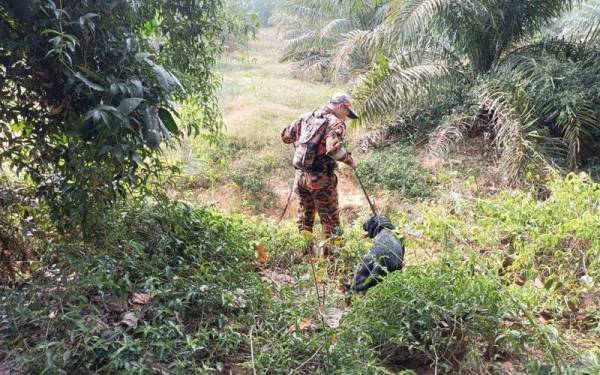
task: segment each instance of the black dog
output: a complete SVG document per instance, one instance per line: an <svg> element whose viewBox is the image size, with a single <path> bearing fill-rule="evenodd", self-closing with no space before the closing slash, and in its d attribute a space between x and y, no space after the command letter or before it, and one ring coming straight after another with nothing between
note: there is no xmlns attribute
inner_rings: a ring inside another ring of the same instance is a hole
<svg viewBox="0 0 600 375"><path fill-rule="evenodd" d="M363 226L369 237L375 239L374 245L370 251L364 258L356 273L353 288L356 291L365 291L379 283L384 276L391 272L402 269L405 249L403 243L390 231L396 228L388 219L382 216L374 216L366 222Z"/></svg>

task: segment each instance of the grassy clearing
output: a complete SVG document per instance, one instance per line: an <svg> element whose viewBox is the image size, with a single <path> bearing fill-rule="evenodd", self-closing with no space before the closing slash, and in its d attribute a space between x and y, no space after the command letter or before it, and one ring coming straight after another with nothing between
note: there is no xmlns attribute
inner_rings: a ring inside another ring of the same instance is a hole
<svg viewBox="0 0 600 375"><path fill-rule="evenodd" d="M172 193L173 197L202 205L211 204L230 212L278 217L285 204L293 178L291 163L292 149L280 141L281 129L301 114L323 105L332 93L345 88L324 83L315 83L293 78L291 64L278 62L276 50L280 44L275 29L262 29L257 40L250 43L248 49L225 57L218 68L224 80L219 96L226 127L224 137L215 145L203 137L190 138L177 150L169 154L170 158L180 163L184 173ZM415 201L436 196L438 192L450 189L470 193L484 185L490 185L490 180L483 181L478 177L487 173L479 160L471 155L446 161L431 161L413 155L413 149L396 146L379 152L355 153L361 165L360 170L379 208L386 213L402 212L407 209L418 210ZM351 224L367 207L363 194L350 170L341 165L340 172L340 205L343 221ZM428 127L430 120L425 114L410 117L412 122L402 140L406 141L420 133L418 126ZM364 135L365 129L350 134L350 149L357 149L356 145ZM297 209L297 202L294 198L285 218L291 221Z"/></svg>
<svg viewBox="0 0 600 375"><path fill-rule="evenodd" d="M343 87L322 83L315 83L293 78L291 64L278 62L276 51L280 43L274 29L262 29L257 41L251 42L248 49L225 57L218 68L224 80L219 96L226 128L224 138L215 146L203 137L190 138L176 151L168 156L182 164L184 174L171 195L177 199L200 204L211 204L230 212L278 217L284 207L293 178L291 163L292 149L280 141L281 129L301 114L324 105L333 92L343 90ZM386 213L400 212L418 200L436 195L437 176L433 174L427 178L429 165L422 166L410 148L392 147L396 152L354 153L363 164L360 169L372 194L377 197L377 206ZM365 199L351 171L341 165L340 172L340 205L342 220L350 225L367 209ZM437 165L441 170L441 179L453 182L464 179L458 171L449 176L444 168ZM350 133L350 149L354 149L365 131ZM285 218L291 220L297 210L297 200L295 196Z"/></svg>

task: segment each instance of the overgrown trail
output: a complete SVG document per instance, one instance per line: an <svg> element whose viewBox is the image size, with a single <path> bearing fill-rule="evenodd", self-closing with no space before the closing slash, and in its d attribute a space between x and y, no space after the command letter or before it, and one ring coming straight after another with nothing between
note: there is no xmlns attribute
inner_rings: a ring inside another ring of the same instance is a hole
<svg viewBox="0 0 600 375"><path fill-rule="evenodd" d="M247 214L264 214L277 219L286 203L293 179L293 171L291 165L292 148L280 141L280 133L283 127L297 118L301 114L322 106L332 94L342 88L328 84L311 82L295 78L292 64L279 62L277 48L280 44L275 28L260 29L257 40L250 43L248 49L227 55L218 67L223 77L222 87L219 97L226 128L229 150L232 155L226 166L227 171L218 171L226 174L210 189L198 192L193 198L216 204L222 209L243 212ZM367 204L348 167L340 169L340 206L345 220L352 220L359 207ZM297 210L298 200L294 197L285 217L292 220Z"/></svg>

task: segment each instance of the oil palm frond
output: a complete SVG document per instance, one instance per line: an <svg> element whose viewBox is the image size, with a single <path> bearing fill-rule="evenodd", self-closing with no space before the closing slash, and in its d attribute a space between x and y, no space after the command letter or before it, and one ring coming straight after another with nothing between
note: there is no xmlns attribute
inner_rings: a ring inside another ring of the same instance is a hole
<svg viewBox="0 0 600 375"><path fill-rule="evenodd" d="M336 38L346 32L352 30L352 21L346 18L337 18L332 20L327 23L319 30L319 34L321 38Z"/></svg>
<svg viewBox="0 0 600 375"><path fill-rule="evenodd" d="M588 31L596 26L600 20L600 1L596 0L588 0L586 1L579 1L580 4L570 11L557 18L548 28L548 33L560 37L565 37L569 38L578 35L584 36Z"/></svg>
<svg viewBox="0 0 600 375"><path fill-rule="evenodd" d="M500 167L505 176L508 183L514 184L529 171L535 168L549 169L549 156L563 154L564 144L561 140L545 134L540 120L536 115L536 108L525 91L520 87L516 87L507 82L501 83L494 81L483 85L476 90L478 99L483 107L492 114L492 122L495 132L495 143L500 156Z"/></svg>
<svg viewBox="0 0 600 375"><path fill-rule="evenodd" d="M321 47L320 43L320 39L316 32L311 31L294 38L287 40L281 45L280 50L280 60L285 61L293 59L300 54L310 50L317 49Z"/></svg>
<svg viewBox="0 0 600 375"><path fill-rule="evenodd" d="M587 148L592 148L600 128L600 113L598 109L600 102L595 84L600 78L600 65L597 61L600 56L600 51L593 44L593 37L582 41L557 38L548 42L523 48L508 56L497 69L496 75L512 77L514 83L528 92L537 105L536 111L539 117L564 139L568 152L566 159L570 168L575 169L580 165L582 152Z"/></svg>
<svg viewBox="0 0 600 375"><path fill-rule="evenodd" d="M361 114L361 118L353 123L353 127L374 123L381 120L388 119L396 113L403 105L407 105L411 100L435 87L435 82L440 79L446 78L450 75L451 70L444 60L422 59L411 61L398 57L391 59L382 57L372 70L360 77L353 91L354 97L357 103L357 107Z"/></svg>
<svg viewBox="0 0 600 375"><path fill-rule="evenodd" d="M393 39L410 40L419 36L419 32L424 28L437 16L446 8L460 5L460 1L454 0L393 0L390 6L390 10L386 22L388 26L386 35L388 39ZM470 1L465 1L464 4L470 4Z"/></svg>
<svg viewBox="0 0 600 375"><path fill-rule="evenodd" d="M302 62L303 56L312 55L315 49L326 50L328 55L335 56L340 49L346 53L340 55L335 61L330 61L336 68L328 67L327 71L339 77L341 72L347 73L355 66L365 67L369 62L369 58L363 54L357 56L356 50L363 52L361 48L355 49L359 44L354 45L346 44L348 40L355 38L356 34L370 31L383 21L387 13L389 0L376 0L367 2L356 0L339 2L328 0L284 0L279 8L279 13L289 17L281 17L280 27L286 31L282 59L298 61L302 66L309 62ZM291 49L294 53L288 53ZM354 58L350 59L351 54Z"/></svg>
<svg viewBox="0 0 600 375"><path fill-rule="evenodd" d="M439 158L443 158L448 155L452 147L464 138L465 129L472 118L471 116L464 116L460 118L445 121L440 125L430 134L427 146L427 151L433 156Z"/></svg>
<svg viewBox="0 0 600 375"><path fill-rule="evenodd" d="M332 61L332 75L334 79L339 79L349 68L351 66L350 61L353 55L357 49L363 49L368 51L370 42L376 33L374 30L369 31L363 30L354 30L345 34L338 43L336 52L333 56Z"/></svg>

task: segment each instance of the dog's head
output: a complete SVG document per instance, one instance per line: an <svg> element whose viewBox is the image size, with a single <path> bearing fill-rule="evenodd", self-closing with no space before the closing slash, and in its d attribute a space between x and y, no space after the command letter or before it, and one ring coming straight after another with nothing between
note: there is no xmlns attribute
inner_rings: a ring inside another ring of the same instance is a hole
<svg viewBox="0 0 600 375"><path fill-rule="evenodd" d="M363 228L368 234L369 238L373 238L379 234L382 230L386 228L392 230L396 228L386 217L379 215L372 217L364 223Z"/></svg>

